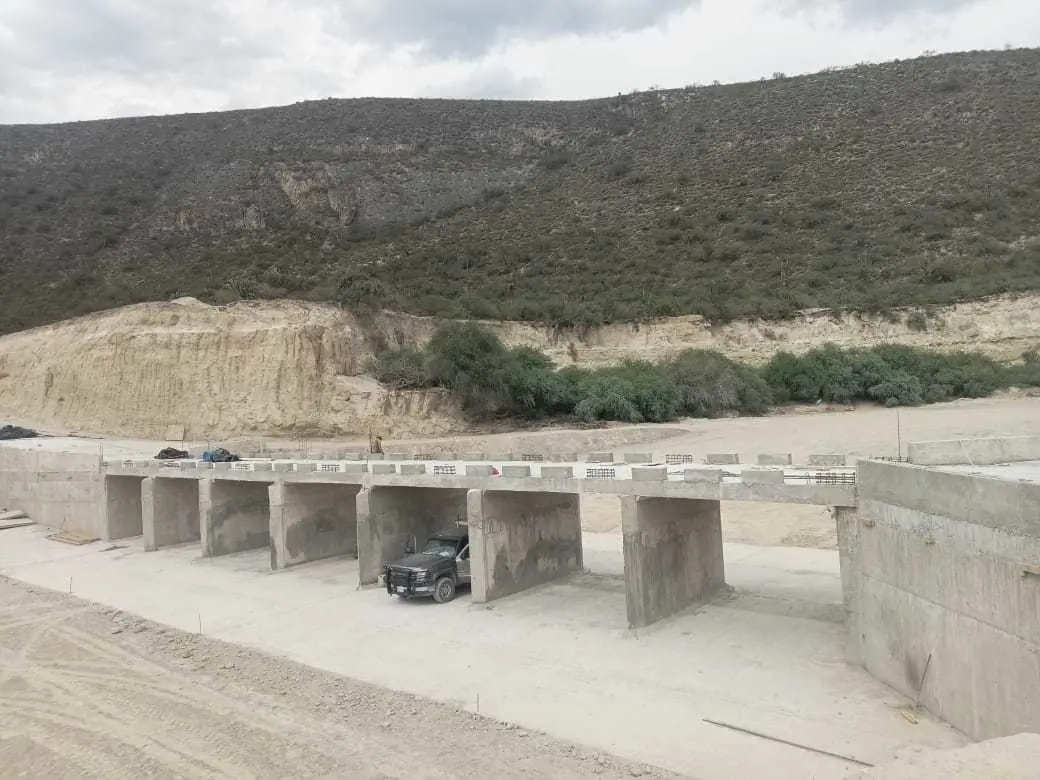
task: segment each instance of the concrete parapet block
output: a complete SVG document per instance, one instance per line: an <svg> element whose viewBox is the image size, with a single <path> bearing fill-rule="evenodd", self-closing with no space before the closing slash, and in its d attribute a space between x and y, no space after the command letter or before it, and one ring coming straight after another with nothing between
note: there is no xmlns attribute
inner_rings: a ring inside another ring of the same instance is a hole
<svg viewBox="0 0 1040 780"><path fill-rule="evenodd" d="M633 466L631 472L633 481L667 481L667 467L647 467Z"/></svg>
<svg viewBox="0 0 1040 780"><path fill-rule="evenodd" d="M370 467L368 463L346 463L342 465L341 473L352 475L361 475L369 472ZM378 463L371 465L374 474L376 469L388 465L393 468L393 464L385 464ZM380 473L393 473L393 471L388 472L377 472Z"/></svg>
<svg viewBox="0 0 1040 780"><path fill-rule="evenodd" d="M471 464L466 466L465 471L466 477L488 477L493 476L492 466L488 465L477 465Z"/></svg>
<svg viewBox="0 0 1040 780"><path fill-rule="evenodd" d="M401 475L414 476L423 475L427 473L426 464L422 462L417 463L413 462L411 463L405 463L400 466L400 471Z"/></svg>
<svg viewBox="0 0 1040 780"><path fill-rule="evenodd" d="M783 485L785 480L785 474L783 470L779 468L773 469L766 469L744 469L740 475L741 481L746 484L769 485Z"/></svg>
<svg viewBox="0 0 1040 780"><path fill-rule="evenodd" d="M363 456L363 459L370 461L381 461L386 459L385 453L368 453Z"/></svg>
<svg viewBox="0 0 1040 780"><path fill-rule="evenodd" d="M513 461L514 457L512 453L504 452L492 452L485 455L485 460L501 463Z"/></svg>
<svg viewBox="0 0 1040 780"><path fill-rule="evenodd" d="M594 452L592 453L588 453L585 458L585 462L590 463L614 463L614 454L611 452Z"/></svg>
<svg viewBox="0 0 1040 780"><path fill-rule="evenodd" d="M181 461L179 465L180 469L185 471L198 469L198 463L195 461Z"/></svg>
<svg viewBox="0 0 1040 780"><path fill-rule="evenodd" d="M293 471L293 464L290 462L278 462L273 464L273 470L280 473L291 472Z"/></svg>
<svg viewBox="0 0 1040 780"><path fill-rule="evenodd" d="M842 453L820 453L809 455L808 462L809 467L817 469L844 468L847 464L846 454Z"/></svg>
<svg viewBox="0 0 1040 780"><path fill-rule="evenodd" d="M410 454L402 451L389 451L384 453L387 460L396 461L411 460Z"/></svg>
<svg viewBox="0 0 1040 780"><path fill-rule="evenodd" d="M502 476L505 478L527 478L531 476L531 466L505 465L502 469Z"/></svg>
<svg viewBox="0 0 1040 780"><path fill-rule="evenodd" d="M467 453L460 454L457 458L457 460L468 462L480 462L488 460L486 453L478 452L473 452Z"/></svg>
<svg viewBox="0 0 1040 780"><path fill-rule="evenodd" d="M230 471L232 464L229 462L218 462L212 464L214 470L225 471Z"/></svg>
<svg viewBox="0 0 1040 780"><path fill-rule="evenodd" d="M653 455L650 453L623 453L623 462L629 464L648 464L653 462Z"/></svg>
<svg viewBox="0 0 1040 780"><path fill-rule="evenodd" d="M757 456L757 464L761 466L788 466L793 464L793 457L791 453L764 453Z"/></svg>
<svg viewBox="0 0 1040 780"><path fill-rule="evenodd" d="M567 466L543 466L540 471L540 477L543 479L574 479L573 467Z"/></svg>
<svg viewBox="0 0 1040 780"><path fill-rule="evenodd" d="M709 453L706 457L706 463L709 465L736 465L740 464L740 458L738 454L734 453Z"/></svg>
<svg viewBox="0 0 1040 780"><path fill-rule="evenodd" d="M361 461L365 459L365 454L360 452L350 451L342 451L335 454L335 459L346 461Z"/></svg>
<svg viewBox="0 0 1040 780"><path fill-rule="evenodd" d="M298 473L312 473L316 471L316 464L311 462L295 462L295 471Z"/></svg>
<svg viewBox="0 0 1040 780"><path fill-rule="evenodd" d="M721 484L723 480L723 471L716 469L706 469L708 468L698 469L684 469L684 481L690 483L715 484Z"/></svg>
<svg viewBox="0 0 1040 780"><path fill-rule="evenodd" d="M544 462L546 459L543 454L535 453L521 453L518 459L522 462Z"/></svg>
<svg viewBox="0 0 1040 780"><path fill-rule="evenodd" d="M213 462L201 461L197 461L197 468L200 470L212 470L214 466Z"/></svg>
<svg viewBox="0 0 1040 780"><path fill-rule="evenodd" d="M397 473L397 465L394 463L373 463L370 468L373 475L388 475Z"/></svg>
<svg viewBox="0 0 1040 780"><path fill-rule="evenodd" d="M270 462L258 462L253 464L253 471L273 471L274 464Z"/></svg>
<svg viewBox="0 0 1040 780"><path fill-rule="evenodd" d="M667 454L665 457L665 463L668 465L684 465L697 463L694 454L686 454Z"/></svg>
<svg viewBox="0 0 1040 780"><path fill-rule="evenodd" d="M156 465L157 465L157 462L153 460L136 460L132 462L135 469L147 469Z"/></svg>

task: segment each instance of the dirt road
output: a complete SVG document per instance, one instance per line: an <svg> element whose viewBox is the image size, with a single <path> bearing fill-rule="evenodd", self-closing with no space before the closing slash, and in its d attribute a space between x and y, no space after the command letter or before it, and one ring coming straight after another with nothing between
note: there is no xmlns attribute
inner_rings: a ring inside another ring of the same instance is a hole
<svg viewBox="0 0 1040 780"><path fill-rule="evenodd" d="M33 589L0 577L0 777L5 778L287 778L562 778L677 777L656 769L630 763L408 695L391 692L202 637L178 632L62 594Z"/></svg>

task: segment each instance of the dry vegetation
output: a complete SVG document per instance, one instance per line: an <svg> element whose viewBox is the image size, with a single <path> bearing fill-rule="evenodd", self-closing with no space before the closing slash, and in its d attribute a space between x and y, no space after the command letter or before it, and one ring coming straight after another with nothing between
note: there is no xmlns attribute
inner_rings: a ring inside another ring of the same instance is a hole
<svg viewBox="0 0 1040 780"><path fill-rule="evenodd" d="M40 126L0 127L0 333L128 303L192 295L211 301L259 297L299 297L433 314L585 325L687 313L723 320L746 315L777 317L814 305L878 311L897 304L925 305L1040 287L1040 162L1035 153L1040 130L1040 49L927 58L740 85L699 87L571 103L410 100L330 100L264 110Z"/></svg>

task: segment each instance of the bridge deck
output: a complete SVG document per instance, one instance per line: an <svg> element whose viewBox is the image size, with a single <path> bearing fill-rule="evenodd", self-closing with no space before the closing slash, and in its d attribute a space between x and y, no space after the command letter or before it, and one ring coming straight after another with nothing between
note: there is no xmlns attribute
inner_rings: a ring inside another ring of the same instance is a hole
<svg viewBox="0 0 1040 780"><path fill-rule="evenodd" d="M233 463L213 464L195 460L185 461L136 460L104 463L105 473L110 476L151 477L267 482L350 484L377 486L483 489L497 491L610 494L731 501L749 501L836 506L856 506L855 469L814 470L788 467L772 468L744 465L710 466L700 465L559 463L389 460L369 461L275 460L249 460ZM491 465L501 472L498 476L485 473ZM519 467L523 475L519 476L509 467Z"/></svg>

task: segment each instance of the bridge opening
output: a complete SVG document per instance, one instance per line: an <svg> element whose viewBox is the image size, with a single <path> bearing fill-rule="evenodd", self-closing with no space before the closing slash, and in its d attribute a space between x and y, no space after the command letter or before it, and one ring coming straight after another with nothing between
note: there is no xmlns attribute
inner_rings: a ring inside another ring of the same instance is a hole
<svg viewBox="0 0 1040 780"><path fill-rule="evenodd" d="M204 556L212 557L268 547L270 543L270 503L267 483L263 482L204 479L199 482L199 499L202 550Z"/></svg>
<svg viewBox="0 0 1040 780"><path fill-rule="evenodd" d="M431 534L444 529L467 524L467 488L432 488L401 486L372 486L357 493L357 548L360 584L365 585L376 583L386 564L404 555L409 548L422 549Z"/></svg>
<svg viewBox="0 0 1040 780"><path fill-rule="evenodd" d="M105 476L104 483L105 517L103 535L104 540L116 540L140 536L143 532L142 497L141 492L143 477L123 476Z"/></svg>
<svg viewBox="0 0 1040 780"><path fill-rule="evenodd" d="M150 477L143 481L140 494L142 503L144 546L147 551L154 551L168 546L201 541L199 486L199 481L194 479L169 479Z"/></svg>
<svg viewBox="0 0 1040 780"><path fill-rule="evenodd" d="M341 556L358 556L357 496L361 489L360 485L334 484L275 483L269 487L270 517L271 568L277 570L311 561Z"/></svg>

